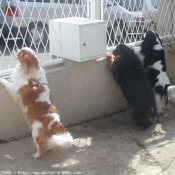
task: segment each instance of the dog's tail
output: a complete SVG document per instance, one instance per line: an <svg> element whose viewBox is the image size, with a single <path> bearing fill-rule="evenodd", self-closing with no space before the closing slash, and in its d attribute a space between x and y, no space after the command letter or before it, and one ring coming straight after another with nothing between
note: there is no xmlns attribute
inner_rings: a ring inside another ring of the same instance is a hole
<svg viewBox="0 0 175 175"><path fill-rule="evenodd" d="M48 139L46 144L47 148L47 149L51 149L55 147L56 146L63 148L67 148L71 147L73 142L73 138L69 132L65 132L67 133L61 134L53 135Z"/></svg>

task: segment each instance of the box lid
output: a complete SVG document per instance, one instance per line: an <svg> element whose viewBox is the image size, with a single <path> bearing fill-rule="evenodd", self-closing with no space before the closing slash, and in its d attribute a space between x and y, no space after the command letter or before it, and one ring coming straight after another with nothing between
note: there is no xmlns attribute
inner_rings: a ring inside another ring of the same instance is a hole
<svg viewBox="0 0 175 175"><path fill-rule="evenodd" d="M55 21L63 23L73 24L78 25L87 25L95 23L106 23L106 21L104 20L100 20L87 18L77 17L71 17L67 18L64 18L54 19L50 21Z"/></svg>

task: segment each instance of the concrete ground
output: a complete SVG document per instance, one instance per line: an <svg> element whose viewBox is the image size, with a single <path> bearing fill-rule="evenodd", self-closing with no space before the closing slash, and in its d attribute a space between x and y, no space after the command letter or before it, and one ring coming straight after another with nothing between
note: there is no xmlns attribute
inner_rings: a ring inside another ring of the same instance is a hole
<svg viewBox="0 0 175 175"><path fill-rule="evenodd" d="M164 116L161 117L161 121L162 129L159 125L150 128L145 131L138 131L134 129L134 121L131 119L129 110L110 116L89 122L66 128L70 131L74 138L73 146L69 149L63 149L57 148L52 151L48 151L40 159L34 159L30 156L36 151L31 137L22 138L18 140L0 144L0 174L65 174L98 175L175 175L175 107L165 112Z"/></svg>

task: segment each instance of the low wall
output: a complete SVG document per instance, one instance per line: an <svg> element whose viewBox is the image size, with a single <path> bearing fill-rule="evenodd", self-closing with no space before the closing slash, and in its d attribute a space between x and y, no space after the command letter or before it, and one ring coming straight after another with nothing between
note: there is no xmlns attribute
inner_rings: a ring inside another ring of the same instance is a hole
<svg viewBox="0 0 175 175"><path fill-rule="evenodd" d="M65 125L75 124L76 123L102 116L106 114L121 110L126 107L126 102L121 93L120 88L118 88L111 75L105 68L106 64L105 60L101 61L92 60L80 63L69 61L65 61L65 64L57 68L46 70L49 87L50 87L54 104L58 109L60 116L61 122ZM5 88L0 85L0 95L1 99L0 104L0 140L15 137L21 137L29 133L29 128L19 105L15 103L9 94L5 90Z"/></svg>
<svg viewBox="0 0 175 175"><path fill-rule="evenodd" d="M99 61L93 60L80 63L75 62L66 60L64 65L57 68L46 70L47 74L48 83L52 93L53 102L58 109L62 123L67 126L68 125L77 123L98 117L102 116L106 114L116 112L126 108L127 104L119 88L114 81L110 73L106 69L106 61L104 60ZM0 104L0 140L6 139L14 137L22 137L30 133L29 128L27 125L25 118L18 104L17 104L12 100L11 96L7 93L2 85L0 85L0 95L1 99ZM168 75L172 84L175 84L175 55L168 52L170 50L167 46L165 47L167 63Z"/></svg>

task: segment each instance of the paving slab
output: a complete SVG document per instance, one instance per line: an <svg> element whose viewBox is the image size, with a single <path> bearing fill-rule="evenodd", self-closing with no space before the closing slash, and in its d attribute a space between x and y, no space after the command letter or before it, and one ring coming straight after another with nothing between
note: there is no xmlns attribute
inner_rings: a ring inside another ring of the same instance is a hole
<svg viewBox="0 0 175 175"><path fill-rule="evenodd" d="M156 160L163 170L166 170L168 174L173 175L175 175L175 105L171 103L171 109L169 110L165 110L164 114L160 117L161 122L159 123L161 124L156 126L158 127L151 128L144 132L144 134L141 138L138 132L134 131L133 134L133 140L137 140L143 148L147 151L148 151L151 157Z"/></svg>
<svg viewBox="0 0 175 175"><path fill-rule="evenodd" d="M174 118L175 111L172 109L167 112L167 117L163 116L161 124L162 130L152 127L145 131L138 131L134 129L134 122L131 117L131 111L128 110L111 116L73 126L66 128L70 131L74 138L74 142L72 147L68 149L64 149L56 148L52 151L47 151L40 159L34 159L30 156L36 151L31 137L22 138L16 141L11 141L7 143L0 144L0 168L1 174L70 174L93 175L175 175L175 142L174 138L175 130L174 126L175 122L175 116Z"/></svg>

